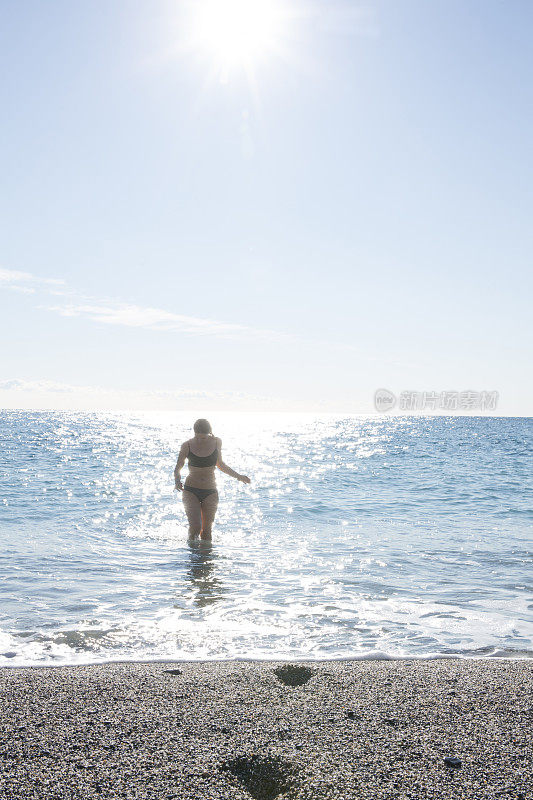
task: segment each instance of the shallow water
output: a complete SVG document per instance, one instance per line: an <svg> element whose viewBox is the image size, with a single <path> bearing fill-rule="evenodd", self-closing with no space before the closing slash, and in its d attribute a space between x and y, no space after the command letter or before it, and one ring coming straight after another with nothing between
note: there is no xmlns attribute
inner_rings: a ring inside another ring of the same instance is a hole
<svg viewBox="0 0 533 800"><path fill-rule="evenodd" d="M531 562L532 499L531 464L532 424L530 419L353 417L304 415L215 415L211 422L223 440L225 461L254 480L248 487L219 473L220 506L212 544L188 545L182 504L173 489L173 470L180 442L189 437L190 416L53 412L0 412L0 433L3 456L0 477L0 665L53 664L118 660L248 658L297 659L464 656L533 656L533 592Z"/></svg>

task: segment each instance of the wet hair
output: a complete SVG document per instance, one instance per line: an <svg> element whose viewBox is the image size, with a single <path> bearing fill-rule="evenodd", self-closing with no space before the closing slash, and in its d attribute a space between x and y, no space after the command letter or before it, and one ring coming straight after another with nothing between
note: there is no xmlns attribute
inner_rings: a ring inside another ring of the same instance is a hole
<svg viewBox="0 0 533 800"><path fill-rule="evenodd" d="M212 430L211 425L207 419L197 419L193 426L194 434L212 434Z"/></svg>

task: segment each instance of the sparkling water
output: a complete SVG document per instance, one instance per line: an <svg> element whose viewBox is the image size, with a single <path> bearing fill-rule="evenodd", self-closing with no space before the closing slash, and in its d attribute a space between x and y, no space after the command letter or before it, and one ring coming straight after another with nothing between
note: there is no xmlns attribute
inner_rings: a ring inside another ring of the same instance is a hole
<svg viewBox="0 0 533 800"><path fill-rule="evenodd" d="M533 656L533 593L531 563L532 484L531 479L532 422L528 419L441 417L369 417L281 414L211 415L215 433L222 437L225 462L253 479L249 487L218 472L220 503L212 543L189 543L181 496L173 490L173 471L180 443L191 436L192 415L0 411L1 460L0 481L0 665L89 663L114 660L400 658L437 657L442 655L529 657Z"/></svg>

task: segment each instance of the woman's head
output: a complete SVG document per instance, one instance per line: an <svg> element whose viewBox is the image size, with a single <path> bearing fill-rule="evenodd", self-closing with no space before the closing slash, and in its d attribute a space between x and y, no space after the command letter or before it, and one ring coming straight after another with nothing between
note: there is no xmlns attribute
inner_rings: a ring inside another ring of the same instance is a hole
<svg viewBox="0 0 533 800"><path fill-rule="evenodd" d="M198 419L194 424L193 429L195 434L212 434L212 429L210 424L207 419Z"/></svg>

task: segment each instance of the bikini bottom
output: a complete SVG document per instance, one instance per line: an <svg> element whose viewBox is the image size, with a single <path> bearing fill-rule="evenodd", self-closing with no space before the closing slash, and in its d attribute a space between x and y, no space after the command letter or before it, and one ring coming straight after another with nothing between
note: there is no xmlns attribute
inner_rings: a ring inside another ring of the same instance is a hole
<svg viewBox="0 0 533 800"><path fill-rule="evenodd" d="M188 491L194 494L198 499L202 503L206 498L212 494L216 494L218 500L218 490L215 488L207 489L203 489L190 486L186 484L183 486L184 491Z"/></svg>

